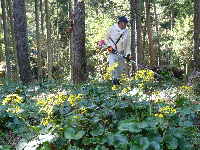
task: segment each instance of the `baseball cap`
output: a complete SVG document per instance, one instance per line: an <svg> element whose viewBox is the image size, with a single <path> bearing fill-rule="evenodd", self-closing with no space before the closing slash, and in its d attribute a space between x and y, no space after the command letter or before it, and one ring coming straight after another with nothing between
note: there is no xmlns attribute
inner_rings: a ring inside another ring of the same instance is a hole
<svg viewBox="0 0 200 150"><path fill-rule="evenodd" d="M120 22L128 23L129 22L125 16L121 16L119 19L119 23Z"/></svg>

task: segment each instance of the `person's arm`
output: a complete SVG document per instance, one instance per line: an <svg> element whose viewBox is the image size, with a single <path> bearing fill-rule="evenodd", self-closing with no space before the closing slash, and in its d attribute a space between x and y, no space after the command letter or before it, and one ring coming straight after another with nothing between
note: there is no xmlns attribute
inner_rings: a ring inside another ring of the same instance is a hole
<svg viewBox="0 0 200 150"><path fill-rule="evenodd" d="M105 37L104 36L104 41L107 47L111 46L109 40L110 42L110 39L111 27L107 30Z"/></svg>

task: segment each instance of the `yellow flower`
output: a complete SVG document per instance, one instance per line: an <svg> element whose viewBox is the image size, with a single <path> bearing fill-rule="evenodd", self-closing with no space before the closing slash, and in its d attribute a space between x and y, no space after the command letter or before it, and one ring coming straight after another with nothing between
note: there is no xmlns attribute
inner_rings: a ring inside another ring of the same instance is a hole
<svg viewBox="0 0 200 150"><path fill-rule="evenodd" d="M86 114L87 110L83 107L81 108L80 108L82 112L82 114Z"/></svg>
<svg viewBox="0 0 200 150"><path fill-rule="evenodd" d="M153 75L154 77L154 75L153 71L144 70L140 70L136 73L135 80L135 81L139 81L137 80L142 79L144 81L149 81L150 79L154 79Z"/></svg>
<svg viewBox="0 0 200 150"><path fill-rule="evenodd" d="M154 116L158 117L163 118L163 114L155 114Z"/></svg>
<svg viewBox="0 0 200 150"><path fill-rule="evenodd" d="M117 87L120 87L118 85L114 85L112 88L112 90L116 90Z"/></svg>
<svg viewBox="0 0 200 150"><path fill-rule="evenodd" d="M9 112L11 109L9 108L5 111Z"/></svg>
<svg viewBox="0 0 200 150"><path fill-rule="evenodd" d="M190 87L186 86L183 86L179 88L183 89L190 90Z"/></svg>
<svg viewBox="0 0 200 150"><path fill-rule="evenodd" d="M19 106L15 106L15 112L18 113L20 112L20 107Z"/></svg>

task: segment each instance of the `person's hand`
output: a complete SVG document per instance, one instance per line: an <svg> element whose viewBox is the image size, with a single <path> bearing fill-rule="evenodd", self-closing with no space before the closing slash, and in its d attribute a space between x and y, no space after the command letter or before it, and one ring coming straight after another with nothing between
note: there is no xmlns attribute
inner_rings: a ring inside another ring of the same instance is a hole
<svg viewBox="0 0 200 150"><path fill-rule="evenodd" d="M110 53L115 53L117 51L110 46L106 49L108 49Z"/></svg>
<svg viewBox="0 0 200 150"><path fill-rule="evenodd" d="M131 58L130 54L126 55L128 56L123 56L123 58L124 58L128 61L130 62Z"/></svg>

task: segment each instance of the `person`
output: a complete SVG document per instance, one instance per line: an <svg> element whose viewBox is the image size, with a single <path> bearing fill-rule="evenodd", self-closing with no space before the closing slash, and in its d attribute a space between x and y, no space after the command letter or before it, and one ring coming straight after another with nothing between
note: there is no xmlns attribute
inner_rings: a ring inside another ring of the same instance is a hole
<svg viewBox="0 0 200 150"><path fill-rule="evenodd" d="M130 43L131 45L129 31L126 27L128 23L129 22L125 16L120 16L119 19L118 23L114 26L112 26L108 29L104 38L104 41L107 47L112 47L113 50L124 56L130 56ZM115 85L119 85L120 84L119 79L120 75L123 73L124 63L124 58L112 52L109 52L109 67L113 66L114 64L118 62L118 66L112 73L113 84Z"/></svg>

